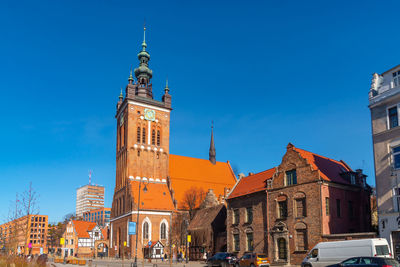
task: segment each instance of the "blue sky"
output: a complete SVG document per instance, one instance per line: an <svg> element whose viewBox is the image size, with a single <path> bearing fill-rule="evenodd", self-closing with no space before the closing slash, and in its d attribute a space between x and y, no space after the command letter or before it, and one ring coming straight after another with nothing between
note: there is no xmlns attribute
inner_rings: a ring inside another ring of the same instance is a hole
<svg viewBox="0 0 400 267"><path fill-rule="evenodd" d="M3 187L0 197L0 218L4 219L16 193L25 190L30 180L40 196L40 212L49 215L51 221L61 220L64 215L75 210L75 189L88 181L88 170L93 170L93 182L106 186L106 205L110 207L115 181L115 107L121 87L125 87L131 65L138 65L137 56L142 39L142 21L146 18L148 51L151 55L150 67L153 71L153 90L156 99L160 99L168 75L174 109L171 116L170 152L174 154L207 158L210 138L210 122L214 119L217 160L227 161L244 173L261 171L279 164L289 141L303 149L348 162L352 168L363 168L370 184L374 183L368 92L372 73L381 73L399 63L398 1L92 1L61 1L0 1L0 109L2 128L0 132L0 177Z"/></svg>

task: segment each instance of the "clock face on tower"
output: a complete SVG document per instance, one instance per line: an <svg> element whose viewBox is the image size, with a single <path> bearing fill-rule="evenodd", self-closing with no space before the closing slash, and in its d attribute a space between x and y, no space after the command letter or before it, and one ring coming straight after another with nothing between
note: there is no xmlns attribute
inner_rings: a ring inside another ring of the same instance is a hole
<svg viewBox="0 0 400 267"><path fill-rule="evenodd" d="M155 111L151 109L144 109L144 115L145 119L151 121L155 121Z"/></svg>

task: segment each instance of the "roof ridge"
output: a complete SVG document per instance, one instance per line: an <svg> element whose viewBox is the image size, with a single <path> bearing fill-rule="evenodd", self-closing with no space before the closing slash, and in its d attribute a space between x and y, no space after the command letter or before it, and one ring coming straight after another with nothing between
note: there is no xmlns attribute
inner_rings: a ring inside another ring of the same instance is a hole
<svg viewBox="0 0 400 267"><path fill-rule="evenodd" d="M295 150L297 150L295 149L301 150L308 153L324 158L338 163L344 163L344 161L342 160L338 160L325 156L309 151L301 148L295 147L294 146ZM344 164L347 166L349 166L346 163Z"/></svg>
<svg viewBox="0 0 400 267"><path fill-rule="evenodd" d="M187 158L201 160L208 162L209 162L209 159L206 159L194 157L185 156L173 154L168 154L171 156L175 156ZM230 164L228 162L222 161L218 161L217 159L216 163Z"/></svg>

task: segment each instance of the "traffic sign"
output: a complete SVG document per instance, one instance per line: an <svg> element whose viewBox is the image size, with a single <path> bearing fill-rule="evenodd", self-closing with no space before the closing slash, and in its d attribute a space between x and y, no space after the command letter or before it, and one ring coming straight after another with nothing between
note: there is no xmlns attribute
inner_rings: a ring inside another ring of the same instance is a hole
<svg viewBox="0 0 400 267"><path fill-rule="evenodd" d="M152 244L152 242L150 240L148 243L148 246L151 246Z"/></svg>
<svg viewBox="0 0 400 267"><path fill-rule="evenodd" d="M131 235L136 235L136 222L129 222L128 230L128 234Z"/></svg>

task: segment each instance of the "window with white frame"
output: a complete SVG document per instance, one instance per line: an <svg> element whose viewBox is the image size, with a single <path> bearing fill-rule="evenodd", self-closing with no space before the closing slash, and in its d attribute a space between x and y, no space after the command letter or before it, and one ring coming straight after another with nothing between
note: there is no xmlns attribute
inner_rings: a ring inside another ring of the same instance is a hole
<svg viewBox="0 0 400 267"><path fill-rule="evenodd" d="M392 160L392 165L394 169L400 169L400 146L395 146L397 147L393 147L391 148Z"/></svg>
<svg viewBox="0 0 400 267"><path fill-rule="evenodd" d="M396 212L400 211L400 188L397 187L392 189L393 193L393 207L395 212Z"/></svg>
<svg viewBox="0 0 400 267"><path fill-rule="evenodd" d="M395 87L400 86L400 70L392 73L393 77L392 83L392 87Z"/></svg>
<svg viewBox="0 0 400 267"><path fill-rule="evenodd" d="M389 129L391 129L398 126L398 115L397 106L396 106L388 109L388 123Z"/></svg>

